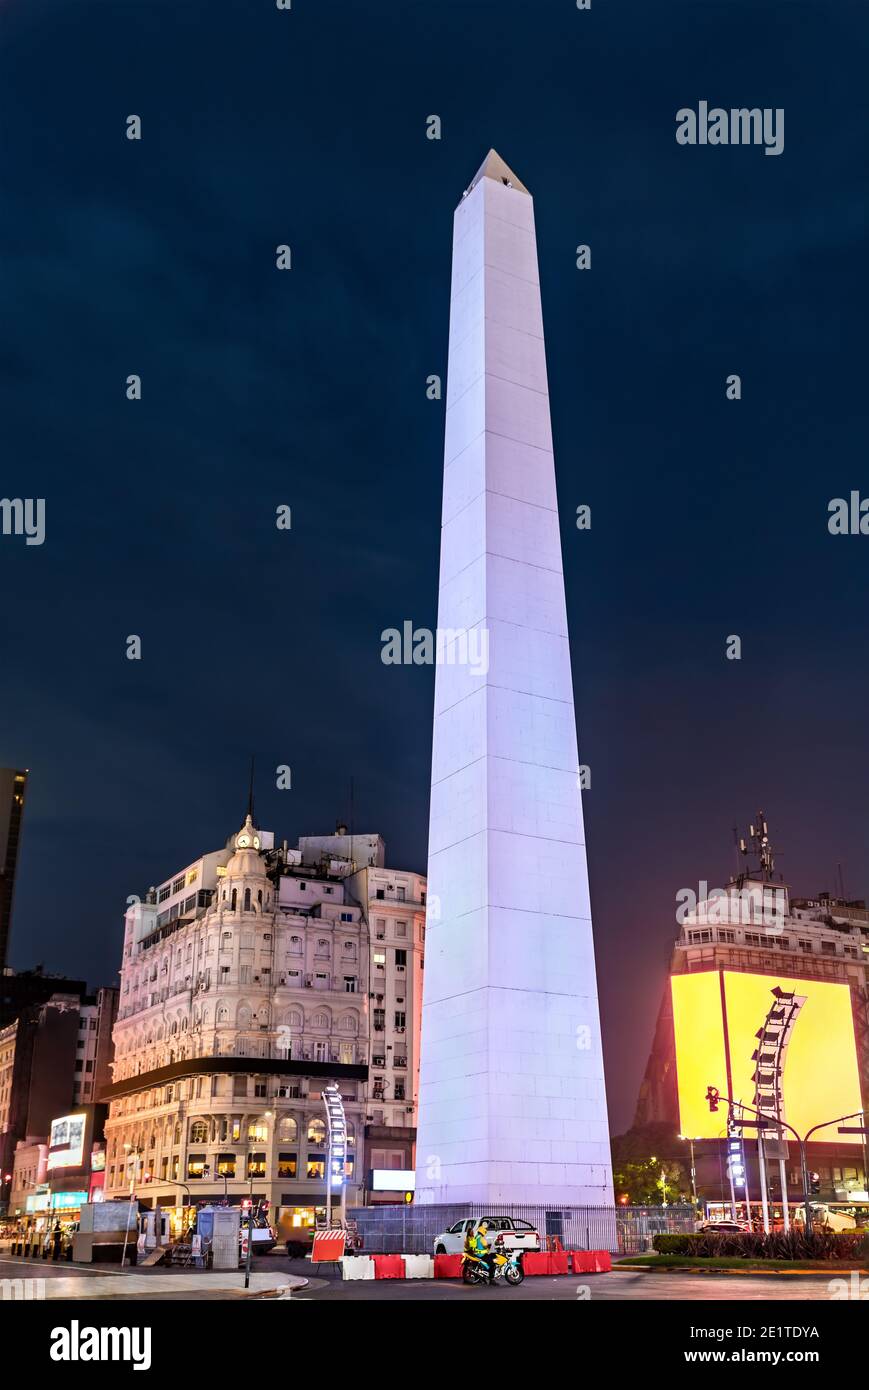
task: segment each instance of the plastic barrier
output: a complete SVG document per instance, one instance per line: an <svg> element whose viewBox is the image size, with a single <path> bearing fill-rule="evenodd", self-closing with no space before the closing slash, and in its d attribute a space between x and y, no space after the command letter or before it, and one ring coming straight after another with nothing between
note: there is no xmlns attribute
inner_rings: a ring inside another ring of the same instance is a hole
<svg viewBox="0 0 869 1390"><path fill-rule="evenodd" d="M375 1279L405 1279L404 1256L397 1254L382 1254L370 1256L373 1263Z"/></svg>
<svg viewBox="0 0 869 1390"><path fill-rule="evenodd" d="M539 1275L546 1275L550 1273L550 1266L551 1254L546 1251L526 1251L522 1258L523 1269L526 1276Z"/></svg>
<svg viewBox="0 0 869 1390"><path fill-rule="evenodd" d="M549 1253L549 1274L554 1275L568 1274L569 1270L569 1257L568 1253L562 1250L557 1252L553 1251Z"/></svg>
<svg viewBox="0 0 869 1390"><path fill-rule="evenodd" d="M606 1251L571 1251L570 1256L574 1273L595 1273L610 1272L612 1267L610 1253Z"/></svg>
<svg viewBox="0 0 869 1390"><path fill-rule="evenodd" d="M448 1255L434 1255L434 1278L462 1278L462 1258L460 1254L450 1254Z"/></svg>
<svg viewBox="0 0 869 1390"><path fill-rule="evenodd" d="M343 1280L349 1280L368 1279L372 1281L375 1277L374 1265L370 1256L343 1256L339 1262L341 1267Z"/></svg>
<svg viewBox="0 0 869 1390"><path fill-rule="evenodd" d="M434 1277L434 1260L432 1256L423 1254L404 1255L405 1275L406 1279L429 1279Z"/></svg>

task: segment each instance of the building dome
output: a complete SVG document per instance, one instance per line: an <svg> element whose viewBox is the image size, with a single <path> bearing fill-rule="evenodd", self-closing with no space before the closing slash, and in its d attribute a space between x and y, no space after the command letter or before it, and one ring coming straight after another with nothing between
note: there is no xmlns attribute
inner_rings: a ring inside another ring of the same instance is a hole
<svg viewBox="0 0 869 1390"><path fill-rule="evenodd" d="M234 837L235 851L226 866L226 879L255 876L261 878L266 878L265 864L260 854L261 838L258 830L253 826L250 814L248 814L243 826Z"/></svg>

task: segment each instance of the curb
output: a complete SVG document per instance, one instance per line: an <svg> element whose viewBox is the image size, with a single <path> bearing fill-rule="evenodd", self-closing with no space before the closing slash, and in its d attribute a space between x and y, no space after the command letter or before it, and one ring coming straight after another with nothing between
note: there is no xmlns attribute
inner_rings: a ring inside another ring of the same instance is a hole
<svg viewBox="0 0 869 1390"><path fill-rule="evenodd" d="M629 1263L620 1262L613 1265L613 1273L622 1270L652 1274L704 1274L714 1276L758 1276L762 1278L778 1277L793 1278L815 1278L819 1275L827 1274L831 1279L838 1277L846 1278L853 1274L862 1275L869 1273L868 1269L818 1267L813 1269L769 1269L711 1268L707 1266L665 1266L633 1265Z"/></svg>

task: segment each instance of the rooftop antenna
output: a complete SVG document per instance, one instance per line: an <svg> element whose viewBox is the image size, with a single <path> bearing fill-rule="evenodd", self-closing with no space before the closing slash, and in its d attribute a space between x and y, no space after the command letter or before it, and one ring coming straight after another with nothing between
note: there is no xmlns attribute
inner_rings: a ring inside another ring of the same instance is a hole
<svg viewBox="0 0 869 1390"><path fill-rule="evenodd" d="M758 811L756 821L750 825L748 838L741 837L738 842L739 851L744 856L754 856L758 858L761 876L764 882L772 880L775 863L774 853L769 835L768 824L762 811Z"/></svg>
<svg viewBox="0 0 869 1390"><path fill-rule="evenodd" d="M252 753L250 760L249 790L248 803L248 814L253 824L254 820L254 779L255 757Z"/></svg>
<svg viewBox="0 0 869 1390"><path fill-rule="evenodd" d="M846 901L844 880L842 863L841 861L837 864L840 900L844 903Z"/></svg>

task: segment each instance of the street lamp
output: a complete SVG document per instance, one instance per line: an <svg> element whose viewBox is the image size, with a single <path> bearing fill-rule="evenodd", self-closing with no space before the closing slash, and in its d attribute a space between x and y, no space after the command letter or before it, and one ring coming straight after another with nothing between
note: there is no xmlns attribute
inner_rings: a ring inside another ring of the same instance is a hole
<svg viewBox="0 0 869 1390"><path fill-rule="evenodd" d="M679 1134L678 1139L689 1144L690 1154L690 1173L692 1200L695 1207L698 1205L698 1197L696 1183L695 1153L694 1146L698 1136L687 1136Z"/></svg>

